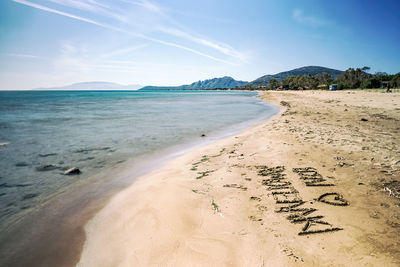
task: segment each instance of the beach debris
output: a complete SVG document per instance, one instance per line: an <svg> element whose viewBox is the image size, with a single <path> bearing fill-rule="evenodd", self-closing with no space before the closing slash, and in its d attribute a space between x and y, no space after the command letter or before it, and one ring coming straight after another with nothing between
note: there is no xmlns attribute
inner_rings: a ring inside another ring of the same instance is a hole
<svg viewBox="0 0 400 267"><path fill-rule="evenodd" d="M48 165L44 165L36 167L36 171L49 171L58 169L61 168L55 165L49 164Z"/></svg>
<svg viewBox="0 0 400 267"><path fill-rule="evenodd" d="M346 162L341 161L336 164L336 165L340 167L347 167L352 166L354 165Z"/></svg>
<svg viewBox="0 0 400 267"><path fill-rule="evenodd" d="M78 168L76 167L72 167L74 168L71 168L63 172L65 173L62 174L67 175L77 175L81 174L81 170Z"/></svg>
<svg viewBox="0 0 400 267"><path fill-rule="evenodd" d="M218 213L220 212L219 207L217 204L218 203L215 203L214 199L212 199L212 203L211 204L213 208L214 211Z"/></svg>
<svg viewBox="0 0 400 267"><path fill-rule="evenodd" d="M197 171L197 169L199 166L199 164L207 161L211 159L206 155L203 155L200 160L201 161L198 161L192 164L192 168L189 170L193 171Z"/></svg>
<svg viewBox="0 0 400 267"><path fill-rule="evenodd" d="M226 184L222 186L224 187L235 188L240 189L244 191L247 191L247 187L245 187L242 185L238 186L237 184Z"/></svg>
<svg viewBox="0 0 400 267"><path fill-rule="evenodd" d="M384 114L372 114L371 117L380 118L378 119L388 120L399 121L398 119L391 117L388 116Z"/></svg>
<svg viewBox="0 0 400 267"><path fill-rule="evenodd" d="M203 155L201 159L199 159L201 160L192 164L192 168L190 170L194 171L197 170L199 164L205 162L209 160L209 157L207 155Z"/></svg>
<svg viewBox="0 0 400 267"><path fill-rule="evenodd" d="M323 194L315 200L331 205L338 206L348 206L349 204L349 202L345 200L341 194L335 193L327 193Z"/></svg>
<svg viewBox="0 0 400 267"><path fill-rule="evenodd" d="M205 194L205 193L196 189L192 189L192 192L198 194Z"/></svg>
<svg viewBox="0 0 400 267"><path fill-rule="evenodd" d="M373 212L369 214L370 217L374 219L379 219L380 218L379 213L380 212L372 211Z"/></svg>
<svg viewBox="0 0 400 267"><path fill-rule="evenodd" d="M390 196L400 199L400 181L392 181L388 183L385 183L384 186L384 191L387 191L389 193L389 197Z"/></svg>
<svg viewBox="0 0 400 267"><path fill-rule="evenodd" d="M290 108L291 106L288 102L284 101L282 101L281 100L280 105Z"/></svg>
<svg viewBox="0 0 400 267"><path fill-rule="evenodd" d="M201 179L209 175L209 173L211 173L215 171L213 170L208 170L210 171L198 172L198 174L201 174L195 178L197 179Z"/></svg>
<svg viewBox="0 0 400 267"><path fill-rule="evenodd" d="M261 198L259 197L251 196L250 199L251 200L261 201Z"/></svg>
<svg viewBox="0 0 400 267"><path fill-rule="evenodd" d="M380 206L387 208L390 208L390 205L386 203L380 203Z"/></svg>
<svg viewBox="0 0 400 267"><path fill-rule="evenodd" d="M364 121L365 122L369 120L365 118L361 118L360 121Z"/></svg>
<svg viewBox="0 0 400 267"><path fill-rule="evenodd" d="M201 137L206 137L206 135L205 134L201 134Z"/></svg>
<svg viewBox="0 0 400 267"><path fill-rule="evenodd" d="M252 221L261 221L264 219L260 218L256 218L256 217L252 215L253 216L249 216L249 219Z"/></svg>
<svg viewBox="0 0 400 267"><path fill-rule="evenodd" d="M256 206L259 211L263 212L268 210L268 208L267 207L263 205L257 204Z"/></svg>

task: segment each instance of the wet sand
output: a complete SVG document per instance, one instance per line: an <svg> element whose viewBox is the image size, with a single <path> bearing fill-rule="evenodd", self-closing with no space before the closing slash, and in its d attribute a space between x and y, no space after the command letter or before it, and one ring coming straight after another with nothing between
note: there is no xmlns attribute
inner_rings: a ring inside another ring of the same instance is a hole
<svg viewBox="0 0 400 267"><path fill-rule="evenodd" d="M355 91L332 92L322 91L304 91L300 92L267 92L262 97L282 107L281 113L271 120L238 134L179 157L160 169L140 178L129 187L116 195L85 227L87 238L78 266L326 266L398 266L400 262L400 159L400 93L389 94Z"/></svg>

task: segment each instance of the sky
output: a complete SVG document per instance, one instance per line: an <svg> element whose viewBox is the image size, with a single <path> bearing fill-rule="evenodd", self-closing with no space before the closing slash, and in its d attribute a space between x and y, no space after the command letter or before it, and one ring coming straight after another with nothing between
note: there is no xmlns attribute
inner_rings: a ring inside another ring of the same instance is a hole
<svg viewBox="0 0 400 267"><path fill-rule="evenodd" d="M344 70L353 67L370 66L370 73L385 72L392 74L400 72L400 1L348 0L325 1L319 0L179 0L0 0L0 89L26 89L67 85L78 82L105 81L123 84L158 85L179 85L216 77L230 76L238 80L251 81L266 74L273 74L304 66L315 65Z"/></svg>

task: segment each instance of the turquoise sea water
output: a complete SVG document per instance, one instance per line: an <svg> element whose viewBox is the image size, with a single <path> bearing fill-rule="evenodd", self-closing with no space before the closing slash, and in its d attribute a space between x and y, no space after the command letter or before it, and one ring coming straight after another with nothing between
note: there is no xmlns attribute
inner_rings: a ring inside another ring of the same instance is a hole
<svg viewBox="0 0 400 267"><path fill-rule="evenodd" d="M188 143L198 139L203 133L207 136L217 136L228 129L237 130L268 117L278 111L274 106L266 104L256 97L256 93L248 92L188 91L162 92L122 91L2 91L0 98L0 224L25 210L29 210L51 194L77 181L96 174L103 170L119 164L127 159L137 157L173 146ZM77 167L83 172L79 175L73 176L63 175L63 171L71 167Z"/></svg>

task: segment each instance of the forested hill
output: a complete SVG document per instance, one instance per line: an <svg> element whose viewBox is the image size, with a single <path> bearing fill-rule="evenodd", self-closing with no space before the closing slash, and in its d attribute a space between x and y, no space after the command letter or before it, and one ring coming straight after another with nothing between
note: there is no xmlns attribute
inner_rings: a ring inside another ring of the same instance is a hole
<svg viewBox="0 0 400 267"><path fill-rule="evenodd" d="M194 83L188 85L174 86L147 86L140 89L141 90L179 90L200 89L216 89L220 88L225 89L230 89L241 86L247 84L247 82L243 81L239 81L232 78L233 77L226 76L225 77L209 79L201 81L193 82Z"/></svg>
<svg viewBox="0 0 400 267"><path fill-rule="evenodd" d="M331 75L331 76L334 80L336 78L344 72L339 70L318 66L306 66L304 67L298 68L288 71L282 72L272 75L265 75L249 83L248 85L253 86L268 85L268 82L273 79L278 80L276 81L281 81L288 77L293 76L306 76L310 75L313 76L317 74L325 72Z"/></svg>

